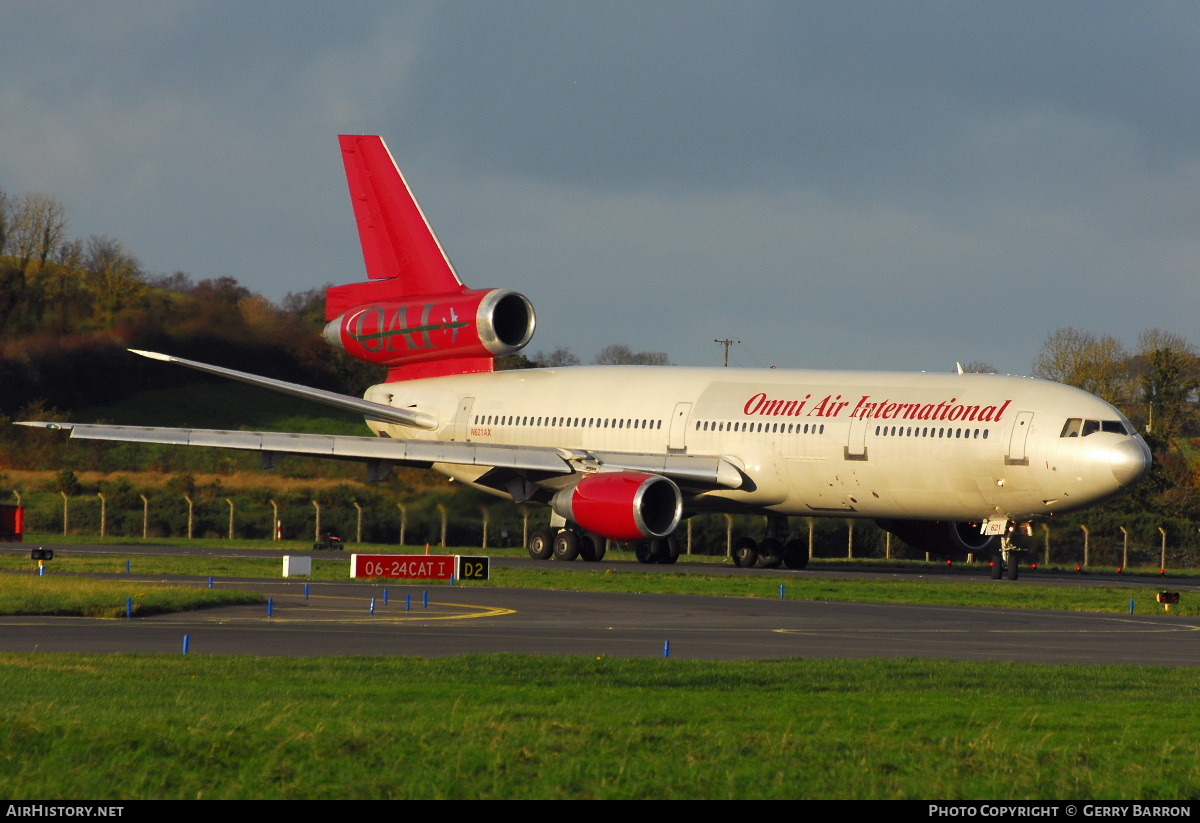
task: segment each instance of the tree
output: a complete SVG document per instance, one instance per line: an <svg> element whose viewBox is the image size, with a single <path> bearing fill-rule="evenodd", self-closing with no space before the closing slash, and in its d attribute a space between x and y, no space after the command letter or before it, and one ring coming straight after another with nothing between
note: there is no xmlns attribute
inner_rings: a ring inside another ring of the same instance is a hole
<svg viewBox="0 0 1200 823"><path fill-rule="evenodd" d="M6 251L11 220L11 216L10 212L11 206L10 199L7 193L0 189L0 254L4 254Z"/></svg>
<svg viewBox="0 0 1200 823"><path fill-rule="evenodd" d="M133 307L148 294L149 288L142 280L142 273L139 261L125 250L120 242L112 238L101 236L92 236L87 241L84 259L88 287L94 297L96 316L102 328L111 328L122 310Z"/></svg>
<svg viewBox="0 0 1200 823"><path fill-rule="evenodd" d="M578 366L581 360L568 348L564 346L558 346L549 353L539 352L531 359L535 365L549 368Z"/></svg>
<svg viewBox="0 0 1200 823"><path fill-rule="evenodd" d="M611 344L600 351L596 356L593 362L597 365L671 365L668 356L665 352L633 352L626 344Z"/></svg>
<svg viewBox="0 0 1200 823"><path fill-rule="evenodd" d="M1035 376L1078 387L1119 406L1129 401L1133 395L1133 380L1128 368L1129 354L1121 343L1110 335L1098 336L1068 326L1051 333L1033 363L1033 372Z"/></svg>
<svg viewBox="0 0 1200 823"><path fill-rule="evenodd" d="M43 326L55 329L60 335L70 331L73 310L80 311L80 304L87 304L83 269L84 245L82 240L76 238L61 243L52 260L42 267L37 279L38 305L37 317L41 319Z"/></svg>
<svg viewBox="0 0 1200 823"><path fill-rule="evenodd" d="M52 196L32 192L26 194L16 203L12 213L12 222L9 239L14 256L17 257L20 271L24 276L30 272L31 265L35 259L41 269L49 257L61 244L66 227L64 207Z"/></svg>
<svg viewBox="0 0 1200 823"><path fill-rule="evenodd" d="M1193 346L1182 336L1152 328L1139 336L1136 369L1141 372L1140 382L1142 397L1146 405L1147 431L1168 440L1177 434L1194 407L1196 390L1200 387L1200 357Z"/></svg>
<svg viewBox="0 0 1200 823"><path fill-rule="evenodd" d="M982 361L971 361L962 365L963 373L980 373L993 374L997 373L997 369L989 363Z"/></svg>

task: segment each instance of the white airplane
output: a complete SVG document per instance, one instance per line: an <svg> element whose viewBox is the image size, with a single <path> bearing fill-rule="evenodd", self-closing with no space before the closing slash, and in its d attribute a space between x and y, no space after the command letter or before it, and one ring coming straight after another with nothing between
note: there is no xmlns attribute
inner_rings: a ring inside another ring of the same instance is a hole
<svg viewBox="0 0 1200 823"><path fill-rule="evenodd" d="M766 515L766 539L739 538L733 554L738 566L806 567L808 544L790 536L789 517L828 516L872 519L911 545L947 557L994 551L993 576L1017 577L1015 532L1033 520L1090 506L1126 493L1147 471L1152 456L1130 422L1113 406L1082 390L1038 379L992 375L658 367L583 367L493 371L494 358L520 351L534 333L534 308L524 296L508 290L471 290L460 281L381 137L346 135L340 141L369 280L328 289L325 339L358 358L389 367L387 382L371 387L361 399L151 352L139 353L362 414L376 438L66 423L22 424L69 430L74 438L224 447L261 451L266 467L291 454L364 461L373 480L399 465L427 467L503 498L548 505L551 525L532 533L528 550L536 558L600 560L607 539L633 542L641 562L673 563L680 553L674 533L682 519L704 511Z"/></svg>

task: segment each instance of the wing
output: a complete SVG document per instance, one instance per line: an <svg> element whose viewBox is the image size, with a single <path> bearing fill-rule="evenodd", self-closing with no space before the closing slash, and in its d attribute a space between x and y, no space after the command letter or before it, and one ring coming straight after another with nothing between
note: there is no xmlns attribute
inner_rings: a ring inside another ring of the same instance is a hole
<svg viewBox="0 0 1200 823"><path fill-rule="evenodd" d="M130 352L147 358L175 364L289 395L303 398L321 404L362 415L368 419L401 424L427 430L435 428L437 421L429 415L411 410L392 407L358 398L231 369L154 352L130 349Z"/></svg>
<svg viewBox="0 0 1200 823"><path fill-rule="evenodd" d="M369 480L381 479L395 465L428 468L435 464L482 467L488 470L477 482L526 500L530 494L521 494L511 482L516 479L535 483L578 473L601 471L640 471L667 476L683 486L699 490L742 487L745 475L729 461L719 457L590 451L541 447L367 437L268 432L124 426L36 421L16 425L67 431L74 439L97 440L225 448L261 452L265 467L275 466L283 455L298 455L357 461L367 464Z"/></svg>

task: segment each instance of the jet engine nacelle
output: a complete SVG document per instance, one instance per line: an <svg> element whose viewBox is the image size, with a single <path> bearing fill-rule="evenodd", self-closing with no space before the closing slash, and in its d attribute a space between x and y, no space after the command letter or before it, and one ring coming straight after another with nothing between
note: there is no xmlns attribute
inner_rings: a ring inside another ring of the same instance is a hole
<svg viewBox="0 0 1200 823"><path fill-rule="evenodd" d="M557 514L600 536L620 541L665 538L674 531L681 519L682 499L679 488L669 479L660 475L637 472L601 472L586 476L575 486L556 492L550 504Z"/></svg>
<svg viewBox="0 0 1200 823"><path fill-rule="evenodd" d="M993 550L997 539L994 535L980 534L980 523L937 521L878 520L877 525L894 534L906 543L918 549L949 558L962 557L970 553L981 553Z"/></svg>
<svg viewBox="0 0 1200 823"><path fill-rule="evenodd" d="M523 295L509 290L492 289L373 302L346 309L327 323L323 335L328 344L342 349L355 358L394 369L437 361L496 357L515 353L527 344L534 332L535 317L532 305ZM335 298L335 289L330 289L331 307Z"/></svg>

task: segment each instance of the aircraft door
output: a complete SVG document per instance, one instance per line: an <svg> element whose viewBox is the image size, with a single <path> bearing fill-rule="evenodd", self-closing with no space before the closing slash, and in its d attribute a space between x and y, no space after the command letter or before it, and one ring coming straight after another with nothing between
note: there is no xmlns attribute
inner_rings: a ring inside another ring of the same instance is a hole
<svg viewBox="0 0 1200 823"><path fill-rule="evenodd" d="M1026 449L1026 444L1034 413L1030 411L1023 411L1018 414L1014 422L1005 459L1006 465L1029 465Z"/></svg>
<svg viewBox="0 0 1200 823"><path fill-rule="evenodd" d="M686 431L691 409L692 403L681 402L676 404L670 424L668 439L668 450L674 452L686 452Z"/></svg>
<svg viewBox="0 0 1200 823"><path fill-rule="evenodd" d="M460 400L454 426L454 434L453 439L457 441L464 442L469 441L470 419L475 397L465 397Z"/></svg>
<svg viewBox="0 0 1200 823"><path fill-rule="evenodd" d="M862 418L856 417L851 419L847 444L844 453L844 460L853 460L864 461L868 459L865 441L868 425L868 421Z"/></svg>

